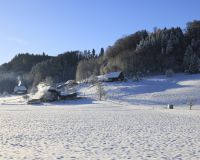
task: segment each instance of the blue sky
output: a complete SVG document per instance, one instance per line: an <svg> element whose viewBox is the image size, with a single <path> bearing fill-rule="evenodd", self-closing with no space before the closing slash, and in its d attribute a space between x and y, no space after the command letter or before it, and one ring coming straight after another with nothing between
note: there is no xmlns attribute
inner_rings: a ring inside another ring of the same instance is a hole
<svg viewBox="0 0 200 160"><path fill-rule="evenodd" d="M29 52L30 53L40 53L44 52L50 55L56 55L65 51L74 50L82 50L95 48L97 52L102 47L106 48L107 46L111 45L119 38L143 29L146 29L151 32L155 26L160 28L178 26L185 28L186 26L186 22L194 20L200 20L200 0L0 0L0 64L8 61L15 55L19 53Z"/></svg>

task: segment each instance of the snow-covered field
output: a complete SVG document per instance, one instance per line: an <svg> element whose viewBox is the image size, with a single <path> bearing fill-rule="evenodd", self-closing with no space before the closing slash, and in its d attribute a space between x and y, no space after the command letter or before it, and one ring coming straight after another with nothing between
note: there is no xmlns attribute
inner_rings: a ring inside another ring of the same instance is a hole
<svg viewBox="0 0 200 160"><path fill-rule="evenodd" d="M87 98L74 101L58 102L50 104L36 105L26 105L26 100L21 96L0 97L0 159L55 159L88 160L88 159L95 160L141 159L145 160L147 159L182 160L196 160L200 159L200 103L199 99L200 95L200 75L189 75L179 74L169 78L162 76L157 76L145 78L140 82L107 83L103 85L106 92L106 101L99 102L95 100L96 96L96 90L95 86L83 85L79 87L79 94ZM186 104L190 99L196 103L191 111ZM175 109L171 110L165 108L169 102L175 105Z"/></svg>
<svg viewBox="0 0 200 160"><path fill-rule="evenodd" d="M194 110L191 111L183 109L170 110L164 109L152 109L144 108L140 109L137 107L114 105L104 103L104 104L73 105L67 106L60 105L40 106L0 106L0 159L73 159L71 160L80 159L80 160L87 159L100 159L104 160L109 159L167 159L172 160L189 159L200 159L200 110Z"/></svg>

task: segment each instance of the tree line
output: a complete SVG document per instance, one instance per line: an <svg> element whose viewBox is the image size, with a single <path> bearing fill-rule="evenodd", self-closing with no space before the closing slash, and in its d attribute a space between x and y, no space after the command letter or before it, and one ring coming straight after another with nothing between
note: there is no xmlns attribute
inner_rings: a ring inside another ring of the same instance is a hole
<svg viewBox="0 0 200 160"><path fill-rule="evenodd" d="M139 31L133 34L124 37L119 39L115 42L113 46L109 46L106 50L104 55L93 59L84 60L80 61L77 68L76 77L77 80L81 80L94 75L103 74L112 71L123 71L127 76L131 76L139 74L145 75L150 74L157 74L164 73L168 70L172 70L175 72L200 73L200 21L195 21L187 23L186 29L183 30L179 27L167 29L168 28L160 29L156 28L153 32L149 32L145 30Z"/></svg>
<svg viewBox="0 0 200 160"><path fill-rule="evenodd" d="M40 54L21 53L17 55L8 63L6 63L0 66L0 93L12 93L14 88L17 84L18 83L17 80L19 76L22 81L23 85L25 85L29 90L33 89L41 82L46 82L52 84L64 82L68 80L75 79L76 75L77 66L80 60L87 60L91 59L98 58L98 54L96 54L94 48L92 51L88 50L82 51L84 52L76 51L66 52L57 56L53 57L54 56L48 56L48 55L44 53Z"/></svg>

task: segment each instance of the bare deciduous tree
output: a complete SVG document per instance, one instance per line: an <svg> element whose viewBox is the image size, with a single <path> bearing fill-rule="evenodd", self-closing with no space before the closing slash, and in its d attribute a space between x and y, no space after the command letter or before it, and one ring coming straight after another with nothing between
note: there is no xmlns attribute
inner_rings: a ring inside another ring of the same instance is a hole
<svg viewBox="0 0 200 160"><path fill-rule="evenodd" d="M104 87L103 86L101 82L97 82L96 84L97 88L97 95L99 100L101 101L102 99L105 95Z"/></svg>
<svg viewBox="0 0 200 160"><path fill-rule="evenodd" d="M189 97L187 101L187 105L188 105L190 110L192 110L192 108L194 105L196 101L196 99L190 98Z"/></svg>

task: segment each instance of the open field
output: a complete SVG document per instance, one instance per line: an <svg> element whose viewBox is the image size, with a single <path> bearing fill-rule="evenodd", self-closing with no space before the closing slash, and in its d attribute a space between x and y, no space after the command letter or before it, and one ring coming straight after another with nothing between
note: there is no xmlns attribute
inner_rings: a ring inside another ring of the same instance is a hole
<svg viewBox="0 0 200 160"><path fill-rule="evenodd" d="M189 110L181 108L173 110L169 110L161 108L154 109L147 107L125 106L116 105L107 103L98 104L68 105L31 106L21 105L8 105L0 106L0 159L81 159L79 160L88 159L100 159L104 160L109 159L167 159L180 159L200 159L200 110Z"/></svg>

